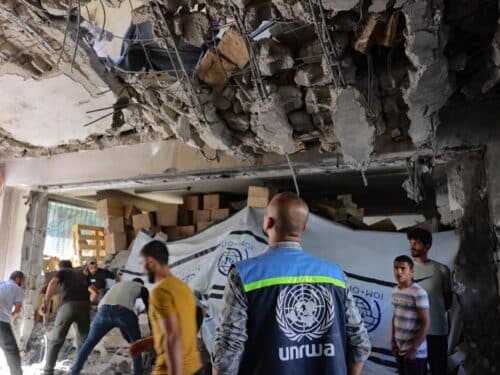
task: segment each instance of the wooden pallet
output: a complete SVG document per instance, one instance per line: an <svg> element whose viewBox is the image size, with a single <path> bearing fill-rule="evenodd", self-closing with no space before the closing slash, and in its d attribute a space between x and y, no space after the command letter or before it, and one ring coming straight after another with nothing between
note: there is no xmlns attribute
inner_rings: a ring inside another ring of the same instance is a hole
<svg viewBox="0 0 500 375"><path fill-rule="evenodd" d="M99 263L106 255L104 237L104 228L86 225L74 224L72 227L72 237L74 253L73 260L78 264L84 264L88 258L96 258Z"/></svg>

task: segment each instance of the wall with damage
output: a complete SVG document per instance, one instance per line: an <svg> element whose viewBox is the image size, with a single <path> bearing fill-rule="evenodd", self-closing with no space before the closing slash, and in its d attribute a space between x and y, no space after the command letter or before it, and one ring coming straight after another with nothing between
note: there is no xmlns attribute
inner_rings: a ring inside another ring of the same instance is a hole
<svg viewBox="0 0 500 375"><path fill-rule="evenodd" d="M440 123L439 110L451 100L469 100L494 93L498 83L498 1L388 0L356 1L208 0L189 1L170 0L146 5L140 1L82 1L78 3L63 0L9 1L1 3L0 14L5 42L0 49L0 72L43 80L64 73L83 86L95 98L110 89L116 100L113 105L85 108L86 119L68 123L66 131L77 139L55 137L53 141L37 144L31 134L16 133L12 125L1 130L0 156L5 157L46 155L166 139L174 137L197 149L208 148L249 160L266 153L290 154L320 146L324 152L341 153L352 168L367 169L373 154L416 149L431 145ZM15 40L11 35L23 35Z"/></svg>
<svg viewBox="0 0 500 375"><path fill-rule="evenodd" d="M11 272L21 268L21 250L26 223L26 216L28 209L28 205L26 205L26 198L29 193L28 190L20 188L6 187L2 195L0 195L0 237L3 241L0 241L0 280L7 280Z"/></svg>

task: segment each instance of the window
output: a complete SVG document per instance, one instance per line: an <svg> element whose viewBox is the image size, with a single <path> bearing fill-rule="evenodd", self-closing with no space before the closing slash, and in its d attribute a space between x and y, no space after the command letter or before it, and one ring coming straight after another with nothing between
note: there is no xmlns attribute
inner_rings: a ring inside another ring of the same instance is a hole
<svg viewBox="0 0 500 375"><path fill-rule="evenodd" d="M57 257L60 259L68 259L73 255L72 232L72 224L80 224L96 226L103 226L103 222L97 215L95 210L76 206L53 201L49 201L47 219L46 236L44 248L44 255Z"/></svg>

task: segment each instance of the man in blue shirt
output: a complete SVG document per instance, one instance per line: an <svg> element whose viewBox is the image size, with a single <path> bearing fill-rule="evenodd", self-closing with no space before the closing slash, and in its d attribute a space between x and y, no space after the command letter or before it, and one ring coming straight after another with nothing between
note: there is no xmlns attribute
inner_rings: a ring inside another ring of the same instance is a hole
<svg viewBox="0 0 500 375"><path fill-rule="evenodd" d="M9 281L0 282L0 347L4 352L10 371L11 375L22 375L20 352L11 326L11 320L15 320L19 315L21 311L22 303L24 296L25 275L20 271L14 271L11 275Z"/></svg>

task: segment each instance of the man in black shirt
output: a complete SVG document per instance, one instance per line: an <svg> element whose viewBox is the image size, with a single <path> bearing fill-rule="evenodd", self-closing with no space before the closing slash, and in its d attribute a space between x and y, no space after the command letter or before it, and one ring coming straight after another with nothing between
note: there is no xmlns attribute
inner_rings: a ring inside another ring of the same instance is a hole
<svg viewBox="0 0 500 375"><path fill-rule="evenodd" d="M97 296L97 289L93 286L89 286L87 279L81 270L74 270L70 261L62 260L59 264L59 270L49 283L47 289L43 305L41 311L44 315L47 311L50 300L55 293L56 295L59 285L62 291L61 305L57 313L53 329L48 337L48 341L46 361L44 372L45 375L53 375L58 354L64 342L68 332L72 324L76 322L77 328L77 346L80 348L87 336L90 325L90 295Z"/></svg>
<svg viewBox="0 0 500 375"><path fill-rule="evenodd" d="M115 274L108 270L107 269L99 268L97 264L97 260L94 258L90 258L87 262L86 268L84 269L84 273L87 277L88 284L93 286L97 289L99 294L97 300L98 303L104 295L106 291L106 279L115 279Z"/></svg>

